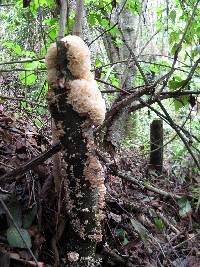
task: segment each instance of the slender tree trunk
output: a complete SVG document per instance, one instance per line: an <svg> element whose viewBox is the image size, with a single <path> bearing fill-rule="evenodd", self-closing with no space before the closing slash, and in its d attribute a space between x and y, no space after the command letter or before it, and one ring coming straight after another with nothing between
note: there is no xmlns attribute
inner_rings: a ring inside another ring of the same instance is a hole
<svg viewBox="0 0 200 267"><path fill-rule="evenodd" d="M129 127L133 128L135 127L136 121L136 113L132 115L135 119L130 121L130 107L128 106L120 111L113 117L111 122L106 131L104 139L105 143L110 151L115 150L119 145L122 139L127 136L130 131L127 124L129 120L129 124L133 124ZM127 60L127 62L118 66L118 72L123 74L117 76L120 80L120 88L128 91L132 88L135 78L136 72L136 68L131 60L131 55L126 45L123 41L119 49L117 48L111 50L116 52L112 54L107 53L110 58L111 62L113 61L113 56L118 59L114 61L122 60L120 61ZM119 17L119 27L124 37L126 42L131 48L135 48L136 38L136 34L135 25L136 20L135 16L133 16L129 10L125 8L125 4L126 0L120 0L119 3L119 9L123 8ZM113 106L119 101L124 98L123 90L119 92L119 96L114 103ZM107 44L109 39L107 36ZM109 46L111 47L115 45L113 44Z"/></svg>
<svg viewBox="0 0 200 267"><path fill-rule="evenodd" d="M84 5L84 0L76 0L76 10L75 23L74 25L73 34L81 37L82 35L82 29L83 21Z"/></svg>
<svg viewBox="0 0 200 267"><path fill-rule="evenodd" d="M65 34L66 23L67 15L67 8L68 10L67 0L60 0L60 12L59 27L58 40L62 40L60 39L63 38Z"/></svg>

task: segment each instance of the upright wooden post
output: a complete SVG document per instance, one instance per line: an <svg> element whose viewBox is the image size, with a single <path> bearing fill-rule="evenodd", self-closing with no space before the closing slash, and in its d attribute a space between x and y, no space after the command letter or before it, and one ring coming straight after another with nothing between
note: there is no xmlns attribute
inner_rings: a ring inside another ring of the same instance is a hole
<svg viewBox="0 0 200 267"><path fill-rule="evenodd" d="M162 172L163 166L163 121L159 119L155 119L151 124L150 131L150 142L151 146L150 157L150 167L158 171L158 172Z"/></svg>

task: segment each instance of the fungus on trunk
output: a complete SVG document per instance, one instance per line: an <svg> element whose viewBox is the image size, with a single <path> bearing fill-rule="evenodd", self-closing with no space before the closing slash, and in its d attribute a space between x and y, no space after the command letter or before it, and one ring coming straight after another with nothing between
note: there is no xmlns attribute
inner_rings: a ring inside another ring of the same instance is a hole
<svg viewBox="0 0 200 267"><path fill-rule="evenodd" d="M63 181L63 187L65 202L65 215L69 220L69 230L66 237L66 266L97 266L97 262L95 258L95 253L96 243L101 240L101 224L103 217L102 209L104 205L105 186L104 185L104 174L103 169L95 153L95 146L93 138L93 125L99 125L104 121L106 109L104 101L93 77L90 71L91 67L90 56L90 52L87 46L80 37L70 35L51 45L46 56L46 63L48 72L49 90L48 96L49 108L56 125L57 135L62 145L62 155L64 164L62 165Z"/></svg>

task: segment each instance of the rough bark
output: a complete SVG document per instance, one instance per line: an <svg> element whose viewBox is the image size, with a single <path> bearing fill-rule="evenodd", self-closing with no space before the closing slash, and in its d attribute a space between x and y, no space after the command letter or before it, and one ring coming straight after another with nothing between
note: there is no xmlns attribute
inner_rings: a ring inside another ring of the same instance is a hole
<svg viewBox="0 0 200 267"><path fill-rule="evenodd" d="M150 130L150 141L151 145L150 160L150 167L158 171L158 172L162 172L163 166L163 121L158 119L157 119L152 122Z"/></svg>
<svg viewBox="0 0 200 267"><path fill-rule="evenodd" d="M57 67L58 73L58 77L61 81L65 80L65 86L58 82L58 85L51 87L48 94L49 109L55 122L59 140L62 146L63 163L62 176L64 186L63 191L65 207L64 208L65 212L64 216L67 221L69 218L69 228L67 229L66 244L66 262L65 266L98 266L98 262L95 257L96 243L101 240L101 223L103 215L101 210L104 204L104 197L105 191L103 170L101 165L95 154L95 148L93 138L92 127L85 124L86 117L82 117L78 113L74 111L71 105L67 103L69 81L75 79L67 69L66 47L63 42L57 42L59 63Z"/></svg>

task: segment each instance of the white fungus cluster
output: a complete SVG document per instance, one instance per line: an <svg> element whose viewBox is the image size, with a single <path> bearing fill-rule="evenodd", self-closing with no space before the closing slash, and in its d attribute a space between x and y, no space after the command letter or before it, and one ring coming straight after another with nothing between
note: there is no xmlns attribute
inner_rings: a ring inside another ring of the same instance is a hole
<svg viewBox="0 0 200 267"><path fill-rule="evenodd" d="M91 69L90 52L88 47L80 37L71 35L69 35L60 40L65 43L65 45L67 52L66 56L68 61L67 67L71 73L74 78L74 80L69 81L67 85L67 89L69 89L68 96L68 103L72 105L73 109L81 115L88 115L91 120L93 124L98 125L102 124L105 118L105 114L106 110L105 103L94 79L90 71ZM58 78L57 76L58 70L58 64L57 47L56 43L53 43L48 50L45 60L47 66L48 74L48 79L50 87L56 86Z"/></svg>

